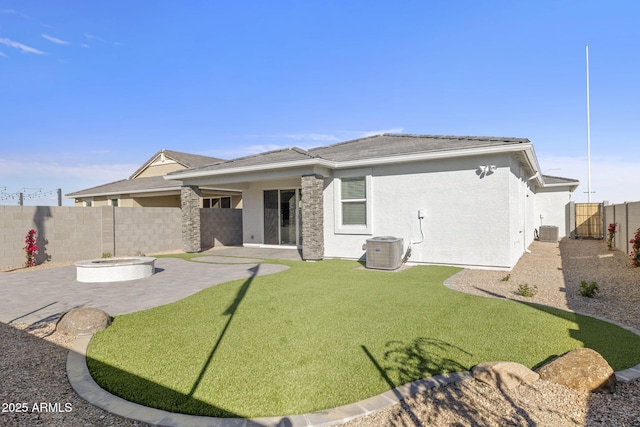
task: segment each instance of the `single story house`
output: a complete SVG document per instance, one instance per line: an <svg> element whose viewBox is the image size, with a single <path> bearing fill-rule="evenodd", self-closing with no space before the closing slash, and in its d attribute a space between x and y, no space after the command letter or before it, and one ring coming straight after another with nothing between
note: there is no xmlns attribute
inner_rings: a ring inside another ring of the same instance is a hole
<svg viewBox="0 0 640 427"><path fill-rule="evenodd" d="M530 140L518 138L472 137L392 134L383 134L307 150L293 147L168 173L164 179L180 181L182 186L183 245L186 252L199 252L199 224L197 210L203 188L214 188L241 193L243 202L243 245L299 247L305 260L318 260L331 257L359 259L365 254L364 245L368 239L378 236L392 236L404 239L403 252L411 245L410 262L459 266L475 268L511 269L531 244L541 224L558 226L560 238L566 234L565 210L571 194L579 184L577 180L543 175Z"/></svg>
<svg viewBox="0 0 640 427"><path fill-rule="evenodd" d="M127 179L117 181L67 194L64 196L74 198L76 206L102 206L137 207L180 207L181 183L174 181L168 181L163 178L167 173L219 163L225 161L217 158L162 149L156 153ZM242 204L241 192L203 187L200 201L200 207L207 208L241 208Z"/></svg>

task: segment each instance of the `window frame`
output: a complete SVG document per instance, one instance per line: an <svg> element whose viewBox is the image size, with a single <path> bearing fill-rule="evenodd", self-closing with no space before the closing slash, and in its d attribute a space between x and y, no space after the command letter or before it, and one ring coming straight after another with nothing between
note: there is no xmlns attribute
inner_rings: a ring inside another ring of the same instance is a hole
<svg viewBox="0 0 640 427"><path fill-rule="evenodd" d="M373 217L372 182L371 169L359 169L343 171L336 171L334 174L334 233L339 234L372 235L373 231L372 221ZM342 199L342 178L364 178L365 188L365 199ZM357 224L343 224L343 203L365 203L365 218L366 224L359 225Z"/></svg>
<svg viewBox="0 0 640 427"><path fill-rule="evenodd" d="M202 197L202 208L209 209L231 209L233 204L233 200L232 200L231 196L220 196L216 197ZM222 207L222 199L228 199L229 205L228 207ZM206 204L207 200L209 202L209 206L207 208ZM213 202L215 199L215 207Z"/></svg>

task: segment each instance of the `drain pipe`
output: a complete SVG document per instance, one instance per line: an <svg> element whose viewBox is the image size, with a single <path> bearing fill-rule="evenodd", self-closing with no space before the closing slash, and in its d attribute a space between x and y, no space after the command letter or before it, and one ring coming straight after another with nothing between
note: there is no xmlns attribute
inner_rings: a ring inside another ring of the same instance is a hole
<svg viewBox="0 0 640 427"><path fill-rule="evenodd" d="M526 187L525 189L525 199L524 197L525 204L524 208L523 229L523 243L525 247L524 248L525 253L530 254L531 252L526 246L526 226L527 228L526 221L527 214L526 207L526 197L527 199L526 191ZM526 181L527 183L539 177L540 177L540 172L538 171Z"/></svg>
<svg viewBox="0 0 640 427"><path fill-rule="evenodd" d="M405 264L409 259L411 255L411 249L412 245L419 244L423 243L424 239L424 235L422 223L423 220L425 215L424 209L419 209L418 212L418 217L421 236L421 239L418 241L413 241L409 240L409 242L406 253L402 259L402 264Z"/></svg>

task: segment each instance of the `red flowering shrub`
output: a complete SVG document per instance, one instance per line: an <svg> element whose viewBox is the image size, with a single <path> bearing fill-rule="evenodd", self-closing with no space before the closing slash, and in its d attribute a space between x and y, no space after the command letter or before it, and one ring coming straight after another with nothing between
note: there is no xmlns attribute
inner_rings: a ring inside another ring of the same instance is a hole
<svg viewBox="0 0 640 427"><path fill-rule="evenodd" d="M640 266L640 228L638 228L635 233L634 237L635 238L629 241L632 245L632 250L629 254L632 260L633 265L637 267Z"/></svg>
<svg viewBox="0 0 640 427"><path fill-rule="evenodd" d="M25 239L26 246L23 248L26 253L26 259L25 266L28 267L35 266L35 255L39 246L36 243L35 234L36 236L36 231L32 229L29 230Z"/></svg>
<svg viewBox="0 0 640 427"><path fill-rule="evenodd" d="M613 240L615 236L616 230L616 224L614 223L610 223L608 229L608 236L607 245L609 248L613 248Z"/></svg>

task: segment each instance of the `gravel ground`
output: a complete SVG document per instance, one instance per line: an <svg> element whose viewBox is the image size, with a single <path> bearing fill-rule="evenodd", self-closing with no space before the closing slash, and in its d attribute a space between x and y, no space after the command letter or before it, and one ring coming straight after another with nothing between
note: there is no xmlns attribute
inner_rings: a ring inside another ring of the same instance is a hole
<svg viewBox="0 0 640 427"><path fill-rule="evenodd" d="M352 421L346 426L503 426L640 426L640 379L628 384L619 384L614 394L606 395L578 392L543 380L505 392L471 380L434 389L392 407ZM520 299L606 317L640 329L640 269L631 267L628 257L619 251L608 251L603 241L564 240L558 244L535 242L509 275L509 281L502 281L507 272L468 270L454 279L450 285L454 289L479 295ZM73 342L72 338L54 332L53 325L7 325L0 322L0 403L5 404L27 403L27 413L12 411L0 413L0 426L142 426L147 425L110 414L89 404L75 395L66 378L65 366L68 349ZM579 296L578 289L581 280L597 281L600 291L596 298L589 299ZM524 298L515 294L519 284L538 287L534 298ZM49 404L43 411L33 410L33 404Z"/></svg>

